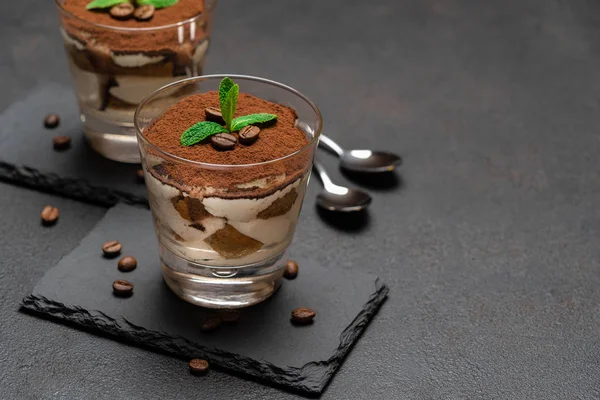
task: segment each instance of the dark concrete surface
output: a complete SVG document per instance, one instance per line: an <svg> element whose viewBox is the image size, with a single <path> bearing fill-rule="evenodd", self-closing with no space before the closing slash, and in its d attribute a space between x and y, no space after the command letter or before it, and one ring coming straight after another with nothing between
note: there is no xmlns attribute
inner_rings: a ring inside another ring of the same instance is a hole
<svg viewBox="0 0 600 400"><path fill-rule="evenodd" d="M341 222L318 213L313 205L319 182L312 180L294 245L324 264L365 271L379 276L391 286L390 297L329 386L322 399L488 398L513 399L600 398L600 290L600 135L600 3L588 0L488 0L279 1L223 0L220 5L207 72L246 73L277 79L303 91L323 109L326 132L348 146L398 150L406 160L399 176L376 181L363 179L375 197L370 216ZM218 372L199 379L189 377L185 363L18 313L18 303L49 267L74 246L104 213L104 209L0 184L0 283L0 387L1 398L128 398L287 399L295 396ZM0 1L0 110L42 81L69 82L51 1ZM59 225L50 229L39 227L39 211L48 202L63 209ZM334 157L320 155L337 182L353 183L336 170Z"/></svg>

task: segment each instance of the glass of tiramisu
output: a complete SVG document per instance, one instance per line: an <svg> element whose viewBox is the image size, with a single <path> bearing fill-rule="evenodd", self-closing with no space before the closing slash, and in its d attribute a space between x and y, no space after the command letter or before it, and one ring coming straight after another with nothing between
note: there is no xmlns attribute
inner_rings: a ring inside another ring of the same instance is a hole
<svg viewBox="0 0 600 400"><path fill-rule="evenodd" d="M305 192L322 123L320 112L313 102L297 91L280 83L254 77L213 75L186 79L161 88L143 101L136 112L135 123L151 208L159 243L163 277L169 287L180 297L194 304L212 308L237 308L252 305L269 297L280 286L288 246L292 240Z"/></svg>
<svg viewBox="0 0 600 400"><path fill-rule="evenodd" d="M55 0L60 14L61 30L73 79L86 139L93 149L108 158L123 162L140 162L133 122L133 116L136 108L143 98L162 86L186 77L202 75L205 56L209 45L213 10L216 6L217 0Z"/></svg>

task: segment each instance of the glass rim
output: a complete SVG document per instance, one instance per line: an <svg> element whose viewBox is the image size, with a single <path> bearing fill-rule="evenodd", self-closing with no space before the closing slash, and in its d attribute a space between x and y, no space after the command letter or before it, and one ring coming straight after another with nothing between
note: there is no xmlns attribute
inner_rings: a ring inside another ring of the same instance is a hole
<svg viewBox="0 0 600 400"><path fill-rule="evenodd" d="M151 27L122 27L102 24L89 21L77 16L66 10L61 2L63 0L53 0L60 11L69 17L88 24L105 29L116 31L129 32L145 32L162 30L186 25L204 18L212 13L217 5L218 0L205 0L205 4L209 3L208 6L204 11L197 15L188 19L170 24Z"/></svg>
<svg viewBox="0 0 600 400"><path fill-rule="evenodd" d="M291 87L275 81L264 78L246 75L228 74L213 74L211 75L204 75L182 79L162 87L156 90L146 97L138 106L134 115L134 124L138 141L141 140L147 146L161 154L165 155L178 161L204 167L220 169L245 168L262 166L282 161L292 157L298 155L311 148L313 144L317 142L322 130L322 115L316 104L303 94L297 90ZM317 117L317 125L313 136L308 143L299 149L287 155L275 159L257 163L243 164L216 164L190 160L186 158L178 156L163 150L153 144L144 137L141 129L138 123L138 115L143 107L157 95L163 91L175 86L185 84L186 82L199 81L213 79L222 79L228 77L235 79L245 79L272 85L285 90L297 96L306 102L312 109Z"/></svg>

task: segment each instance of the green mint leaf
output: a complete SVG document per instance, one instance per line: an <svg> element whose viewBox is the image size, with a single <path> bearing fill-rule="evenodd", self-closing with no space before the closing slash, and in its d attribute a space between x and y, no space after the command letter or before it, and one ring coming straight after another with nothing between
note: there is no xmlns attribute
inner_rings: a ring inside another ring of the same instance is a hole
<svg viewBox="0 0 600 400"><path fill-rule="evenodd" d="M217 123L209 121L203 121L197 123L185 131L182 135L180 139L181 145L186 146L190 146L200 142L210 136L219 133L224 133L229 132L225 128Z"/></svg>
<svg viewBox="0 0 600 400"><path fill-rule="evenodd" d="M221 105L221 112L227 128L231 131L231 125L233 117L235 113L239 91L239 85L234 84L227 93L224 101Z"/></svg>
<svg viewBox="0 0 600 400"><path fill-rule="evenodd" d="M125 3L129 1L127 0L94 0L87 4L86 8L87 10L96 9L108 8L118 4Z"/></svg>
<svg viewBox="0 0 600 400"><path fill-rule="evenodd" d="M234 85L234 82L228 77L226 77L221 80L219 87L219 99L221 110L223 110L225 101L227 98L227 94Z"/></svg>
<svg viewBox="0 0 600 400"><path fill-rule="evenodd" d="M164 8L172 6L178 2L180 0L137 0L137 4L140 5L152 5L157 9Z"/></svg>
<svg viewBox="0 0 600 400"><path fill-rule="evenodd" d="M264 123L277 119L277 115L265 113L258 113L256 114L252 114L244 116L238 117L232 120L231 131L238 131L244 127L248 125Z"/></svg>

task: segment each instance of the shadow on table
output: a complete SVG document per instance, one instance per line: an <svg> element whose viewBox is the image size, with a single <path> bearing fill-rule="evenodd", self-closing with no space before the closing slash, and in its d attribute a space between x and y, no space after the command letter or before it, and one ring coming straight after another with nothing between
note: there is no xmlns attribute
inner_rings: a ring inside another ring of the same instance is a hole
<svg viewBox="0 0 600 400"><path fill-rule="evenodd" d="M350 180L365 188L378 191L381 190L391 190L400 188L404 185L402 179L396 172L370 173L366 173L352 172L341 169L343 175Z"/></svg>
<svg viewBox="0 0 600 400"><path fill-rule="evenodd" d="M338 230L348 233L357 233L362 231L368 227L370 223L370 217L368 211L364 210L355 212L338 212L326 210L317 206L317 210L320 217L324 221L329 225Z"/></svg>

